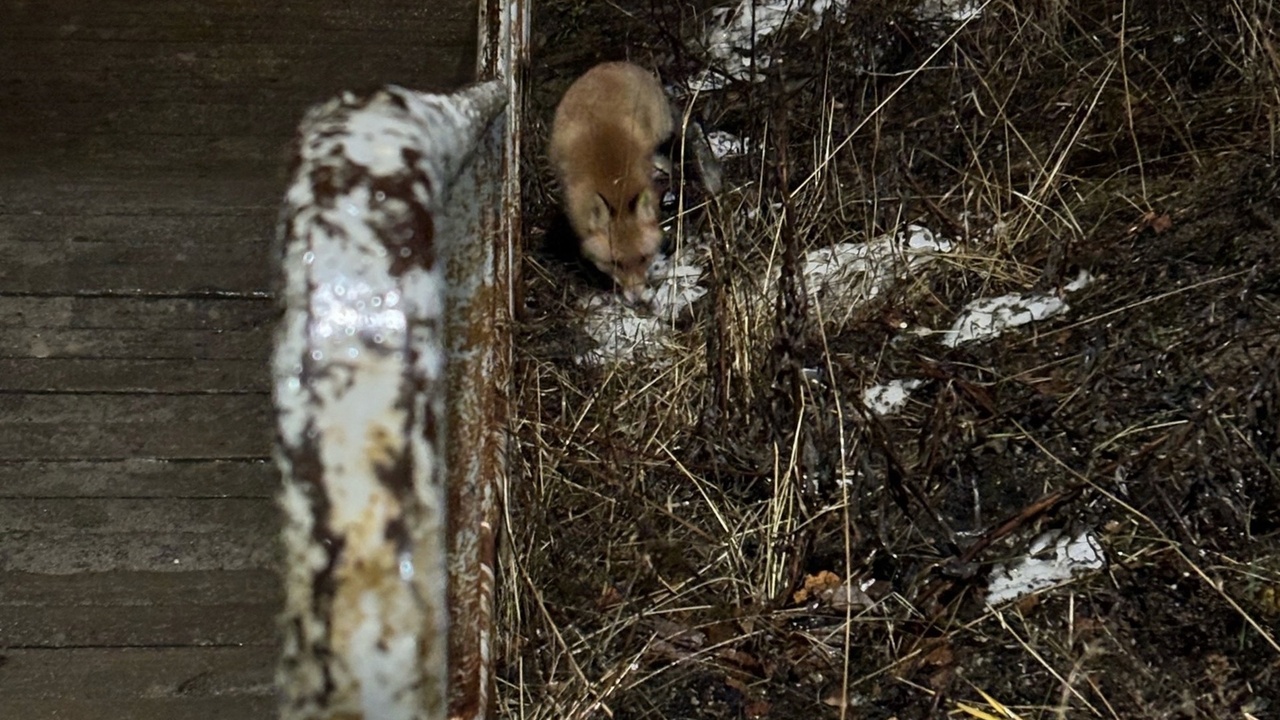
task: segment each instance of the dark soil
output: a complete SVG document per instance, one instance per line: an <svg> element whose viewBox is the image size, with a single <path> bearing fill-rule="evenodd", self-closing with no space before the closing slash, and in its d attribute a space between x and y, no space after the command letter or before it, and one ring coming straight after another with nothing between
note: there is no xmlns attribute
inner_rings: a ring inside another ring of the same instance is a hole
<svg viewBox="0 0 1280 720"><path fill-rule="evenodd" d="M554 105L568 82L597 61L627 57L675 81L707 66L699 41L712 3L539 2L530 88L524 325L518 329L519 457L506 540L499 693L509 712L526 717L702 718L927 717L1061 717L1178 718L1274 717L1280 710L1280 192L1279 6L1187 0L1169 3L996 3L949 39L956 25L919 18L910 2L864 2L806 35L783 33L757 50L785 61L766 80L700 96L692 109L706 126L766 140L766 152L726 164L728 192L702 228L716 237L707 295L685 333L692 355L673 366L599 369L571 361L590 341L577 329L573 306L592 280L542 244L556 214L553 187L541 149ZM891 232L910 221L927 225L962 244L960 256L829 327L783 282L775 318L747 329L731 300L742 276L817 247ZM1093 534L1108 560L1105 569L994 609L983 601L993 567L1022 555L1046 531ZM946 328L971 298L1060 287L1083 268L1097 281L1068 297L1070 313L953 350L901 326ZM861 389L900 376L927 379L902 413L881 419L862 411ZM826 576L866 589L870 607L815 600L802 589ZM792 215L775 247L738 216L777 202ZM816 160L870 118L827 166ZM816 168L819 180L787 197Z"/></svg>

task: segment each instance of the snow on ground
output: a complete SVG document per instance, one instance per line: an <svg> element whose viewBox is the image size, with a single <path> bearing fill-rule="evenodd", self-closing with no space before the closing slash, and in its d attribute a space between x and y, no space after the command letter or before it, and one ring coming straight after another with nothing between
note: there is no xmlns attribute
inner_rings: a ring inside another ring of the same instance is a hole
<svg viewBox="0 0 1280 720"><path fill-rule="evenodd" d="M953 245L948 239L938 237L925 227L913 224L896 234L882 236L865 243L844 243L808 252L803 261L802 270L809 301L820 309L825 322L839 321L871 299L879 295L897 280L906 276L908 270L923 265L941 253L951 252Z"/></svg>
<svg viewBox="0 0 1280 720"><path fill-rule="evenodd" d="M939 19L962 22L978 17L989 3L978 0L925 0L917 7L917 13L919 17L927 19Z"/></svg>
<svg viewBox="0 0 1280 720"><path fill-rule="evenodd" d="M884 291L895 282L908 276L909 271L952 249L952 243L917 225L910 225L903 232L882 236L866 243L845 243L808 252L801 263L810 304L821 309L824 320L838 321ZM704 270L698 260L707 250L705 242L686 246L676 257L659 259L650 272L651 288L645 298L649 307L630 307L612 292L590 296L579 304L585 314L584 330L596 341L598 347L578 357L578 361L592 364L633 359L646 345L666 344L675 319L707 292L699 284ZM772 303L773 293L772 289L761 294L762 302Z"/></svg>
<svg viewBox="0 0 1280 720"><path fill-rule="evenodd" d="M918 225L909 225L904 231L859 243L844 243L808 252L801 265L809 300L826 322L838 322L937 255L951 251L953 243ZM594 295L581 301L585 329L597 345L577 359L592 364L632 360L643 349L669 345L672 322L707 292L699 284L703 270L696 258L706 253L705 241L699 241L673 258L661 258L650 272L651 289L641 307L628 306L612 293ZM751 53L756 41L798 23L805 29L819 28L826 17L843 12L849 0L743 0L714 10L706 38L707 49L721 71L737 79L760 79L752 74ZM1087 285L1091 278L1086 273L1058 294L1026 294L977 299L968 305L949 330L937 332L947 347L994 338L1008 328L1059 315L1069 309L1062 295ZM863 398L869 409L882 414L895 413L921 381L906 379L867 389ZM921 0L919 13L961 23L979 14L986 5L976 0ZM713 130L706 137L717 159L750 152L750 140ZM723 86L723 76L703 72L686 86L696 91L713 90ZM756 56L755 67L767 67L771 58ZM771 298L776 274L763 295Z"/></svg>
<svg viewBox="0 0 1280 720"><path fill-rule="evenodd" d="M709 29L705 39L708 54L719 72L704 70L689 82L690 89L695 92L718 90L726 84L724 75L739 80L761 81L764 77L752 70L768 67L773 60L765 54L757 54L753 65L752 52L759 40L774 34L785 27L799 25L805 28L818 27L829 10L844 8L848 0L741 0L735 6L712 9Z"/></svg>
<svg viewBox="0 0 1280 720"><path fill-rule="evenodd" d="M1052 317L1068 311L1069 307L1060 294L1024 293L972 300L964 309L951 328L943 333L942 344L952 348L966 343L996 338L1007 329ZM1080 275L1071 283L1064 287L1063 292L1071 292L1088 286L1092 281L1092 276L1082 270Z"/></svg>
<svg viewBox="0 0 1280 720"><path fill-rule="evenodd" d="M769 67L773 61L771 57L758 51L758 45L766 38L788 27L799 27L806 31L820 27L827 17L840 15L849 4L849 0L740 0L736 4L713 9L704 42L713 69L702 70L687 82L687 90L694 93L715 91L727 86L729 78L742 81L759 82L764 78L757 70ZM956 23L966 22L980 15L987 3L979 0L922 0L916 11L921 18Z"/></svg>
<svg viewBox="0 0 1280 720"><path fill-rule="evenodd" d="M878 384L866 389L863 393L863 404L876 415L884 416L893 414L904 406L911 392L923 384L923 380L917 379L897 379L884 384Z"/></svg>
<svg viewBox="0 0 1280 720"><path fill-rule="evenodd" d="M705 136L714 157L718 160L743 155L750 151L750 143L748 139L740 138L728 132L718 130L705 133Z"/></svg>
<svg viewBox="0 0 1280 720"><path fill-rule="evenodd" d="M586 297L578 305L584 312L584 329L596 343L596 347L576 358L578 362L595 365L633 359L643 351L668 346L673 323L682 313L707 292L699 283L704 270L698 260L707 250L704 243L685 246L673 257L659 257L649 271L650 286L644 297L646 304L636 307L628 305L615 293L597 293Z"/></svg>
<svg viewBox="0 0 1280 720"><path fill-rule="evenodd" d="M1105 563L1105 557L1101 548L1092 534L1086 532L1072 537L1049 532L1034 540L1027 556L1014 563L998 566L994 569L989 581L987 603L994 606L1053 586L1071 579L1078 574L1102 568Z"/></svg>

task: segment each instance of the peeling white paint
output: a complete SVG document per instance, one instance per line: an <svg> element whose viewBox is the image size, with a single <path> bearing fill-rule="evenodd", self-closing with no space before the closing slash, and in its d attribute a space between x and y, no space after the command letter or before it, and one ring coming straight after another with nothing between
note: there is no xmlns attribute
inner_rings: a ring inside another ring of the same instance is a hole
<svg viewBox="0 0 1280 720"><path fill-rule="evenodd" d="M445 368L443 264L436 257L434 229L415 224L418 211L436 216L453 177L467 164L490 120L506 100L505 84L494 81L444 98L391 87L365 102L346 95L309 112L302 123L299 167L286 196L283 260L285 309L272 362L281 447L276 454L286 481L279 501L286 515L286 662L281 666L282 718L313 719L360 711L367 717L406 720L445 716L447 646L443 405ZM336 589L330 603L314 603L315 574L325 572L331 564ZM319 463L318 477L294 478L296 456ZM382 475L407 466L409 488L392 487ZM342 542L331 546L317 540L318 530ZM315 647L331 647L333 655L311 653ZM326 516L315 517L315 507L328 507Z"/></svg>

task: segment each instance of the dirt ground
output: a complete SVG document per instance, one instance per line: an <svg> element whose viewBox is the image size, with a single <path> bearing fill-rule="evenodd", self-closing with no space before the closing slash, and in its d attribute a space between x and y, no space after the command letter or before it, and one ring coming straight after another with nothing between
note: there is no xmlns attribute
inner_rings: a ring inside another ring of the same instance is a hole
<svg viewBox="0 0 1280 720"><path fill-rule="evenodd" d="M1280 264L1280 172L1275 161L1280 129L1280 9L1269 2L991 2L968 21L921 12L921 2L874 0L758 40L755 56L781 59L745 81L679 101L707 128L751 139L754 152L725 161L725 191L684 222L684 236L708 238L704 297L674 323L674 342L655 356L595 366L574 361L592 342L581 330L580 298L602 290L553 247L556 193L542 149L557 97L575 76L598 61L628 57L676 83L716 64L704 40L714 4L623 0L600 3L538 2L530 98L524 317L517 331L518 449L504 541L500 602L499 698L504 715L532 718L1280 718ZM896 232L911 222L929 227L958 247L861 307L816 307L796 279L804 252ZM1084 269L1095 281L1067 297L1067 313L951 349L917 328L947 328L971 299L1009 293L1058 293ZM1089 538L1102 566L1012 602L988 603L994 575L1047 538ZM883 416L865 410L862 390L904 376L923 380L901 411Z"/></svg>

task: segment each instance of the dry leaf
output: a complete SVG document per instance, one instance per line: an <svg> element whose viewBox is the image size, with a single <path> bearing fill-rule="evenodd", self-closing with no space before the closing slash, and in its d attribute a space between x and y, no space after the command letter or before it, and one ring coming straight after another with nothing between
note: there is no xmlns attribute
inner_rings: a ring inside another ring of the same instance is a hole
<svg viewBox="0 0 1280 720"><path fill-rule="evenodd" d="M802 604L819 595L821 591L832 589L840 585L840 578L832 572L825 570L813 575L806 575L803 587L793 594L793 599L796 604Z"/></svg>

